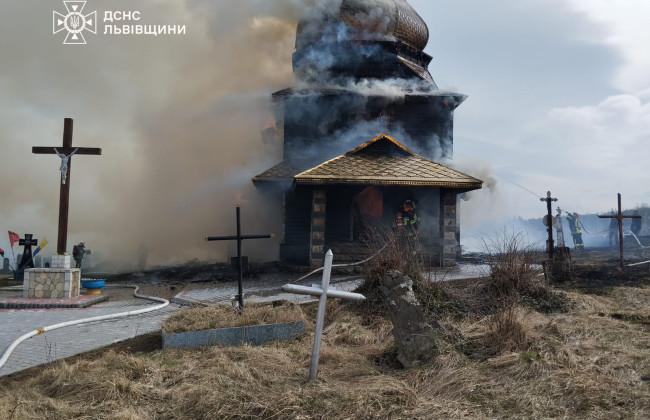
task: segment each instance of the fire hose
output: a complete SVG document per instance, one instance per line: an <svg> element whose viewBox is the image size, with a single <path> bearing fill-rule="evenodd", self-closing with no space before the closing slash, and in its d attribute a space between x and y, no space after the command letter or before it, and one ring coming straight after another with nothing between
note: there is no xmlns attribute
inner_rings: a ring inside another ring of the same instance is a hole
<svg viewBox="0 0 650 420"><path fill-rule="evenodd" d="M65 327L83 324L91 322L120 318L154 311L165 307L169 305L169 301L165 299L151 296L142 295L138 294L139 286L131 285L108 285L105 287L117 287L134 288L134 297L141 299L145 299L160 302L160 304L154 306L126 312L99 316L64 322L36 329L29 332L18 338L9 346L0 359L0 369L4 365L15 348L24 341L29 338L42 333Z"/></svg>
<svg viewBox="0 0 650 420"><path fill-rule="evenodd" d="M371 260L379 254L386 248L388 244L384 244L384 246L371 256L361 261L353 263L345 264L335 264L330 267L334 268L338 268L354 266L363 264ZM325 268L321 267L305 275L294 281L297 282L303 280L311 275L321 271Z"/></svg>
<svg viewBox="0 0 650 420"><path fill-rule="evenodd" d="M589 232L585 227L580 219L578 219L578 222L580 226L585 232L586 233L590 235L595 235L605 233L609 231L609 229L594 233Z"/></svg>

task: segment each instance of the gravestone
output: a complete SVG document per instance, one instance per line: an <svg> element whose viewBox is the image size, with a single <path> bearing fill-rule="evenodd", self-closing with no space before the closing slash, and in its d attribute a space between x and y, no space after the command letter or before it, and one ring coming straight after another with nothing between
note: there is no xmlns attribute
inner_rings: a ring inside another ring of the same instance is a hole
<svg viewBox="0 0 650 420"><path fill-rule="evenodd" d="M19 245L24 246L24 249L20 264L18 266L18 271L23 270L29 268L34 268L34 264L32 256L32 246L37 246L37 240L32 238L34 236L31 234L25 234L25 238L19 240Z"/></svg>
<svg viewBox="0 0 650 420"><path fill-rule="evenodd" d="M431 326L431 321L426 319L422 307L416 298L412 288L413 282L411 278L396 270L391 270L382 278L380 289L384 298L393 326L393 334L398 351L398 360L405 367L411 367L427 361L438 353L438 348L436 340L435 328L442 328L435 322Z"/></svg>

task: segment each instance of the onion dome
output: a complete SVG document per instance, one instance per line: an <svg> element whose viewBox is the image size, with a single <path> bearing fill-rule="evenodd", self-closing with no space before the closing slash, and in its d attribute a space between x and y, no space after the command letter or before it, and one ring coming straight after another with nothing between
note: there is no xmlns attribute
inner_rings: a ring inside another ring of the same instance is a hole
<svg viewBox="0 0 650 420"><path fill-rule="evenodd" d="M333 0L325 2L311 10L298 24L296 43L296 49L301 49L319 41L346 40L361 41L396 40L422 51L428 43L429 33L426 23L406 0ZM345 24L344 28L338 27L339 22Z"/></svg>
<svg viewBox="0 0 650 420"><path fill-rule="evenodd" d="M357 28L362 36L366 34L376 34L388 38L393 38L420 50L424 50L428 42L429 32L426 24L413 8L404 0L343 0L341 7L341 21L345 22L349 27Z"/></svg>

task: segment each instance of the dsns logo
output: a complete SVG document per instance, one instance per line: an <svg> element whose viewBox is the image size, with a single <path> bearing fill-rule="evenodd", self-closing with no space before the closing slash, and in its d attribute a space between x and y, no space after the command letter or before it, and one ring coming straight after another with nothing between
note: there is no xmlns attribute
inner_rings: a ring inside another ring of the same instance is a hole
<svg viewBox="0 0 650 420"><path fill-rule="evenodd" d="M68 33L63 43L66 44L87 44L82 32L86 30L94 34L96 33L96 11L95 11L84 16L82 13L87 1L63 1L67 11L66 15L53 11L53 35L65 29Z"/></svg>

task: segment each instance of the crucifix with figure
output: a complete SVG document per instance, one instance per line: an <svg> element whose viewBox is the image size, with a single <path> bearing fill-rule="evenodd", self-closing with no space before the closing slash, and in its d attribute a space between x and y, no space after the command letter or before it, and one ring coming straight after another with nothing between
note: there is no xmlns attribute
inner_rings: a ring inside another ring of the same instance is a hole
<svg viewBox="0 0 650 420"><path fill-rule="evenodd" d="M241 250L242 240L249 239L266 239L271 238L275 235L271 234L249 235L241 235L240 212L240 206L236 205L236 228L237 234L233 236L209 236L205 237L205 241L215 241L236 240L237 242L238 275L238 294L237 298L240 311L243 308L243 287L242 283L243 277L243 271Z"/></svg>
<svg viewBox="0 0 650 420"><path fill-rule="evenodd" d="M66 253L68 222L69 201L71 161L72 155L101 155L101 148L72 147L73 119L65 117L64 122L63 143L62 147L32 147L32 153L37 154L56 154L61 160L60 170L61 174L59 213L58 225L57 254L62 256Z"/></svg>
<svg viewBox="0 0 650 420"><path fill-rule="evenodd" d="M621 270L624 266L624 257L623 234L623 228L622 230L623 223L623 219L628 218L641 218L641 215L623 215L622 211L621 202L621 195L622 194L618 193L618 210L617 214L613 215L605 216L597 216L600 218L616 219L618 223L619 235L620 260L620 264Z"/></svg>

